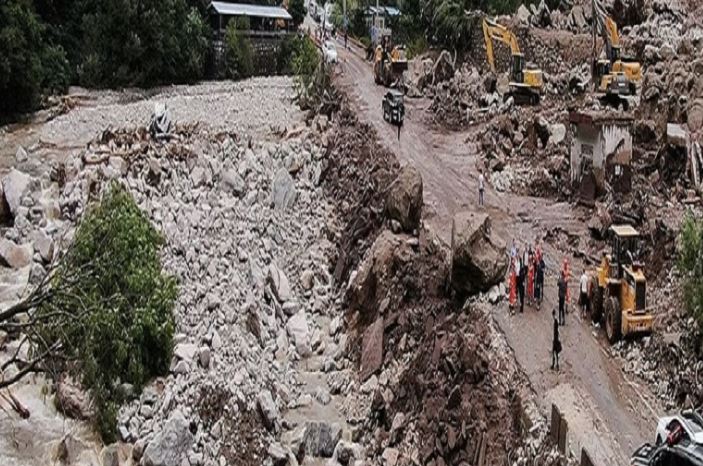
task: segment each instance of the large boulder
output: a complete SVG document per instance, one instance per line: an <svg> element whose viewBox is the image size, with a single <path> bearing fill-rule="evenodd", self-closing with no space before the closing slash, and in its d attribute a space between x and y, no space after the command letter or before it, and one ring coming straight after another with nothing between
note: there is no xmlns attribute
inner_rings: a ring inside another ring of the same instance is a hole
<svg viewBox="0 0 703 466"><path fill-rule="evenodd" d="M180 466L187 453L190 449L194 438L189 428L188 422L180 411L174 411L164 425L162 430L154 436L147 446L143 453L142 462L143 466Z"/></svg>
<svg viewBox="0 0 703 466"><path fill-rule="evenodd" d="M415 167L407 166L401 170L401 172L391 187L386 200L386 210L390 219L398 221L407 233L419 228L421 217L423 198L423 185L421 175Z"/></svg>
<svg viewBox="0 0 703 466"><path fill-rule="evenodd" d="M295 183L289 172L284 168L280 168L273 181L272 194L273 204L276 210L286 210L292 207L295 202L297 194L295 187Z"/></svg>
<svg viewBox="0 0 703 466"><path fill-rule="evenodd" d="M12 241L4 238L0 238L0 264L10 267L14 269L19 269L25 267L31 263L33 252L33 248L31 244L17 245Z"/></svg>
<svg viewBox="0 0 703 466"><path fill-rule="evenodd" d="M523 25L528 25L531 14L530 10L523 4L521 4L517 11L516 15L519 22Z"/></svg>
<svg viewBox="0 0 703 466"><path fill-rule="evenodd" d="M306 315L304 310L300 310L287 321L286 329L289 336L294 343L296 350L301 357L308 357L312 355L312 348L310 342L310 331Z"/></svg>
<svg viewBox="0 0 703 466"><path fill-rule="evenodd" d="M690 104L687 113L687 122L690 132L698 132L703 126L703 98L699 98Z"/></svg>
<svg viewBox="0 0 703 466"><path fill-rule="evenodd" d="M30 176L16 169L12 169L2 180L2 185L5 201L13 217L17 214L17 211L21 204L21 200L30 188L31 180Z"/></svg>
<svg viewBox="0 0 703 466"><path fill-rule="evenodd" d="M442 50L434 65L433 72L433 84L435 84L452 79L455 73L455 59L452 58L448 50Z"/></svg>
<svg viewBox="0 0 703 466"><path fill-rule="evenodd" d="M81 386L70 377L65 376L60 378L56 385L56 395L54 399L55 407L67 417L80 420L86 420L91 418L94 414L94 412L89 394L83 390Z"/></svg>
<svg viewBox="0 0 703 466"><path fill-rule="evenodd" d="M508 266L508 259L504 240L491 231L491 224L489 216L485 213L473 213L461 212L454 217L452 225L451 255L451 284L455 291L462 295L468 295L486 291L503 280Z"/></svg>
<svg viewBox="0 0 703 466"><path fill-rule="evenodd" d="M265 427L271 431L278 431L280 420L280 414L278 409L269 390L262 390L257 397L257 407L262 418Z"/></svg>
<svg viewBox="0 0 703 466"><path fill-rule="evenodd" d="M335 448L341 438L342 432L341 426L336 423L332 423L312 421L307 421L304 436L305 453L313 457L322 457L329 458L333 456Z"/></svg>

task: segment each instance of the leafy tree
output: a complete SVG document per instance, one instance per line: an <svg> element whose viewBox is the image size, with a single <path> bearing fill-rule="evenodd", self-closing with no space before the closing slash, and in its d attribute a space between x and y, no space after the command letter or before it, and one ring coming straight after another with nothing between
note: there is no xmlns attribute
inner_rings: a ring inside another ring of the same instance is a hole
<svg viewBox="0 0 703 466"><path fill-rule="evenodd" d="M61 344L67 357L77 362L70 367L80 375L84 385L90 392L97 408L97 424L106 442L114 441L116 425L116 413L123 396L118 389L119 383L130 383L138 390L152 377L167 373L170 363L174 325L172 311L177 293L175 278L162 273L159 252L164 241L126 190L115 182L105 194L101 202L88 211L79 226L73 244L57 268L50 285L53 290L61 290L42 303L37 310L38 317L55 315L44 321L40 334L47 345Z"/></svg>
<svg viewBox="0 0 703 466"><path fill-rule="evenodd" d="M686 215L683 221L679 238L678 268L684 275L683 279L684 289L684 299L685 305L688 311L697 321L699 326L703 326L703 219L697 218L691 213Z"/></svg>
<svg viewBox="0 0 703 466"><path fill-rule="evenodd" d="M315 77L316 72L320 66L320 56L315 45L309 37L306 36L296 39L292 58L292 70L295 75L295 83L301 93L310 87Z"/></svg>
<svg viewBox="0 0 703 466"><path fill-rule="evenodd" d="M243 79L252 76L254 71L253 56L253 49L250 40L240 31L249 29L249 23L247 18L238 18L230 20L225 32L225 73L228 78L233 79Z"/></svg>
<svg viewBox="0 0 703 466"><path fill-rule="evenodd" d="M37 17L32 10L30 2L22 0L4 0L0 4L0 114L8 114L33 110L39 101L43 74L41 63L43 46L42 35L42 29Z"/></svg>
<svg viewBox="0 0 703 466"><path fill-rule="evenodd" d="M43 77L41 86L44 92L53 93L62 93L66 91L71 82L71 73L69 64L66 53L61 45L52 45L44 47L42 54Z"/></svg>
<svg viewBox="0 0 703 466"><path fill-rule="evenodd" d="M303 23L305 17L307 13L307 10L304 3L304 0L290 0L288 8L289 13L293 19L293 23L296 27Z"/></svg>

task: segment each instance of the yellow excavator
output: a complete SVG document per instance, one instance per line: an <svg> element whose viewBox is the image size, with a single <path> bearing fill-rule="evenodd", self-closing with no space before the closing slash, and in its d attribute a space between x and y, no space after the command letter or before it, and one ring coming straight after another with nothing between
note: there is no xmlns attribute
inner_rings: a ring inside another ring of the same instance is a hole
<svg viewBox="0 0 703 466"><path fill-rule="evenodd" d="M493 49L493 39L509 45L511 53L511 67L509 87L510 87L510 93L518 104L538 104L540 100L543 89L543 75L541 69L531 68L527 67L524 56L520 51L516 36L508 29L494 21L484 18L483 23L483 30L488 61L492 71L495 72L495 61Z"/></svg>
<svg viewBox="0 0 703 466"><path fill-rule="evenodd" d="M603 38L606 57L594 59L593 70L595 87L597 91L608 96L630 96L636 94L638 85L642 79L642 69L639 62L623 59L621 51L620 39L616 23L607 13L600 0L592 0L594 16L594 51L595 47L596 33L599 32Z"/></svg>
<svg viewBox="0 0 703 466"><path fill-rule="evenodd" d="M375 83L383 85L387 87L395 87L404 92L405 88L404 81L404 73L408 68L408 64L404 48L400 46L393 46L391 40L390 34L384 34L381 39L375 50L374 57L374 65L373 69Z"/></svg>

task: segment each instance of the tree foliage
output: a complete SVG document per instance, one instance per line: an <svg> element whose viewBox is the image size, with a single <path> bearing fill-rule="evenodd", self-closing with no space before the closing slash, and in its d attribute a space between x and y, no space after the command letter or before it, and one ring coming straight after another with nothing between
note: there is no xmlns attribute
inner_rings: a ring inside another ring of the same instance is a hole
<svg viewBox="0 0 703 466"><path fill-rule="evenodd" d="M683 281L684 287L684 299L685 305L688 311L697 321L699 325L703 325L703 219L694 217L690 212L685 218L682 224L679 240L678 268L684 275Z"/></svg>
<svg viewBox="0 0 703 466"><path fill-rule="evenodd" d="M232 19L227 26L225 34L225 74L227 78L234 79L243 79L252 76L254 71L253 50L251 42L241 31L249 29L249 21L245 18Z"/></svg>
<svg viewBox="0 0 703 466"><path fill-rule="evenodd" d="M295 76L295 81L298 88L299 92L303 92L308 89L314 80L316 72L320 66L320 56L316 46L308 36L296 38L293 48L291 64L291 68Z"/></svg>
<svg viewBox="0 0 703 466"><path fill-rule="evenodd" d="M305 17L307 13L307 10L305 6L304 0L290 0L289 4L288 11L291 16L293 20L293 23L296 27L303 23Z"/></svg>
<svg viewBox="0 0 703 466"><path fill-rule="evenodd" d="M29 2L21 0L4 0L0 4L0 114L23 112L31 110L38 104L44 73L42 66L42 55L44 47L42 36L42 27Z"/></svg>
<svg viewBox="0 0 703 466"><path fill-rule="evenodd" d="M116 413L123 396L119 389L121 383L131 384L138 390L153 376L166 374L170 364L174 326L172 311L177 294L176 280L162 272L159 251L164 241L126 190L115 182L104 195L101 201L87 212L77 230L73 244L58 264L49 285L53 292L37 307L36 317L42 323L38 334L45 347L61 345L63 357L76 362L68 367L81 378L84 387L90 391L96 407L96 423L106 443L114 440L116 427Z"/></svg>

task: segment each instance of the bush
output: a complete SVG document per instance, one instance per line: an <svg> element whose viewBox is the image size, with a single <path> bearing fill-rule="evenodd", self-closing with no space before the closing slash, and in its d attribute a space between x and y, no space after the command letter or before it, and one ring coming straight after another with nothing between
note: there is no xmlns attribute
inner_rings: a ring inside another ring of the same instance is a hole
<svg viewBox="0 0 703 466"><path fill-rule="evenodd" d="M681 229L679 240L679 247L678 268L684 275L683 283L684 287L684 301L688 312L698 321L699 325L703 325L703 219L697 218L690 212L684 219Z"/></svg>
<svg viewBox="0 0 703 466"><path fill-rule="evenodd" d="M86 213L77 230L73 244L58 265L51 283L52 290L59 290L38 308L39 315L49 316L55 314L42 329L41 333L48 344L61 343L68 358L77 362L70 369L79 375L85 388L89 390L96 406L96 424L107 444L115 439L117 409L123 400L118 386L122 383L132 384L138 391L150 378L167 373L171 359L174 322L172 311L177 294L175 278L162 273L159 252L163 239L122 186L114 183L104 195L101 201Z"/></svg>
<svg viewBox="0 0 703 466"><path fill-rule="evenodd" d="M244 17L239 19L230 21L226 29L225 36L225 74L227 78L234 79L243 79L252 76L254 71L253 54L253 50L250 40L239 31L249 29L248 21Z"/></svg>
<svg viewBox="0 0 703 466"><path fill-rule="evenodd" d="M45 47L42 54L43 75L42 86L43 91L54 94L66 92L71 82L71 75L70 66L64 49L59 45L55 45Z"/></svg>

